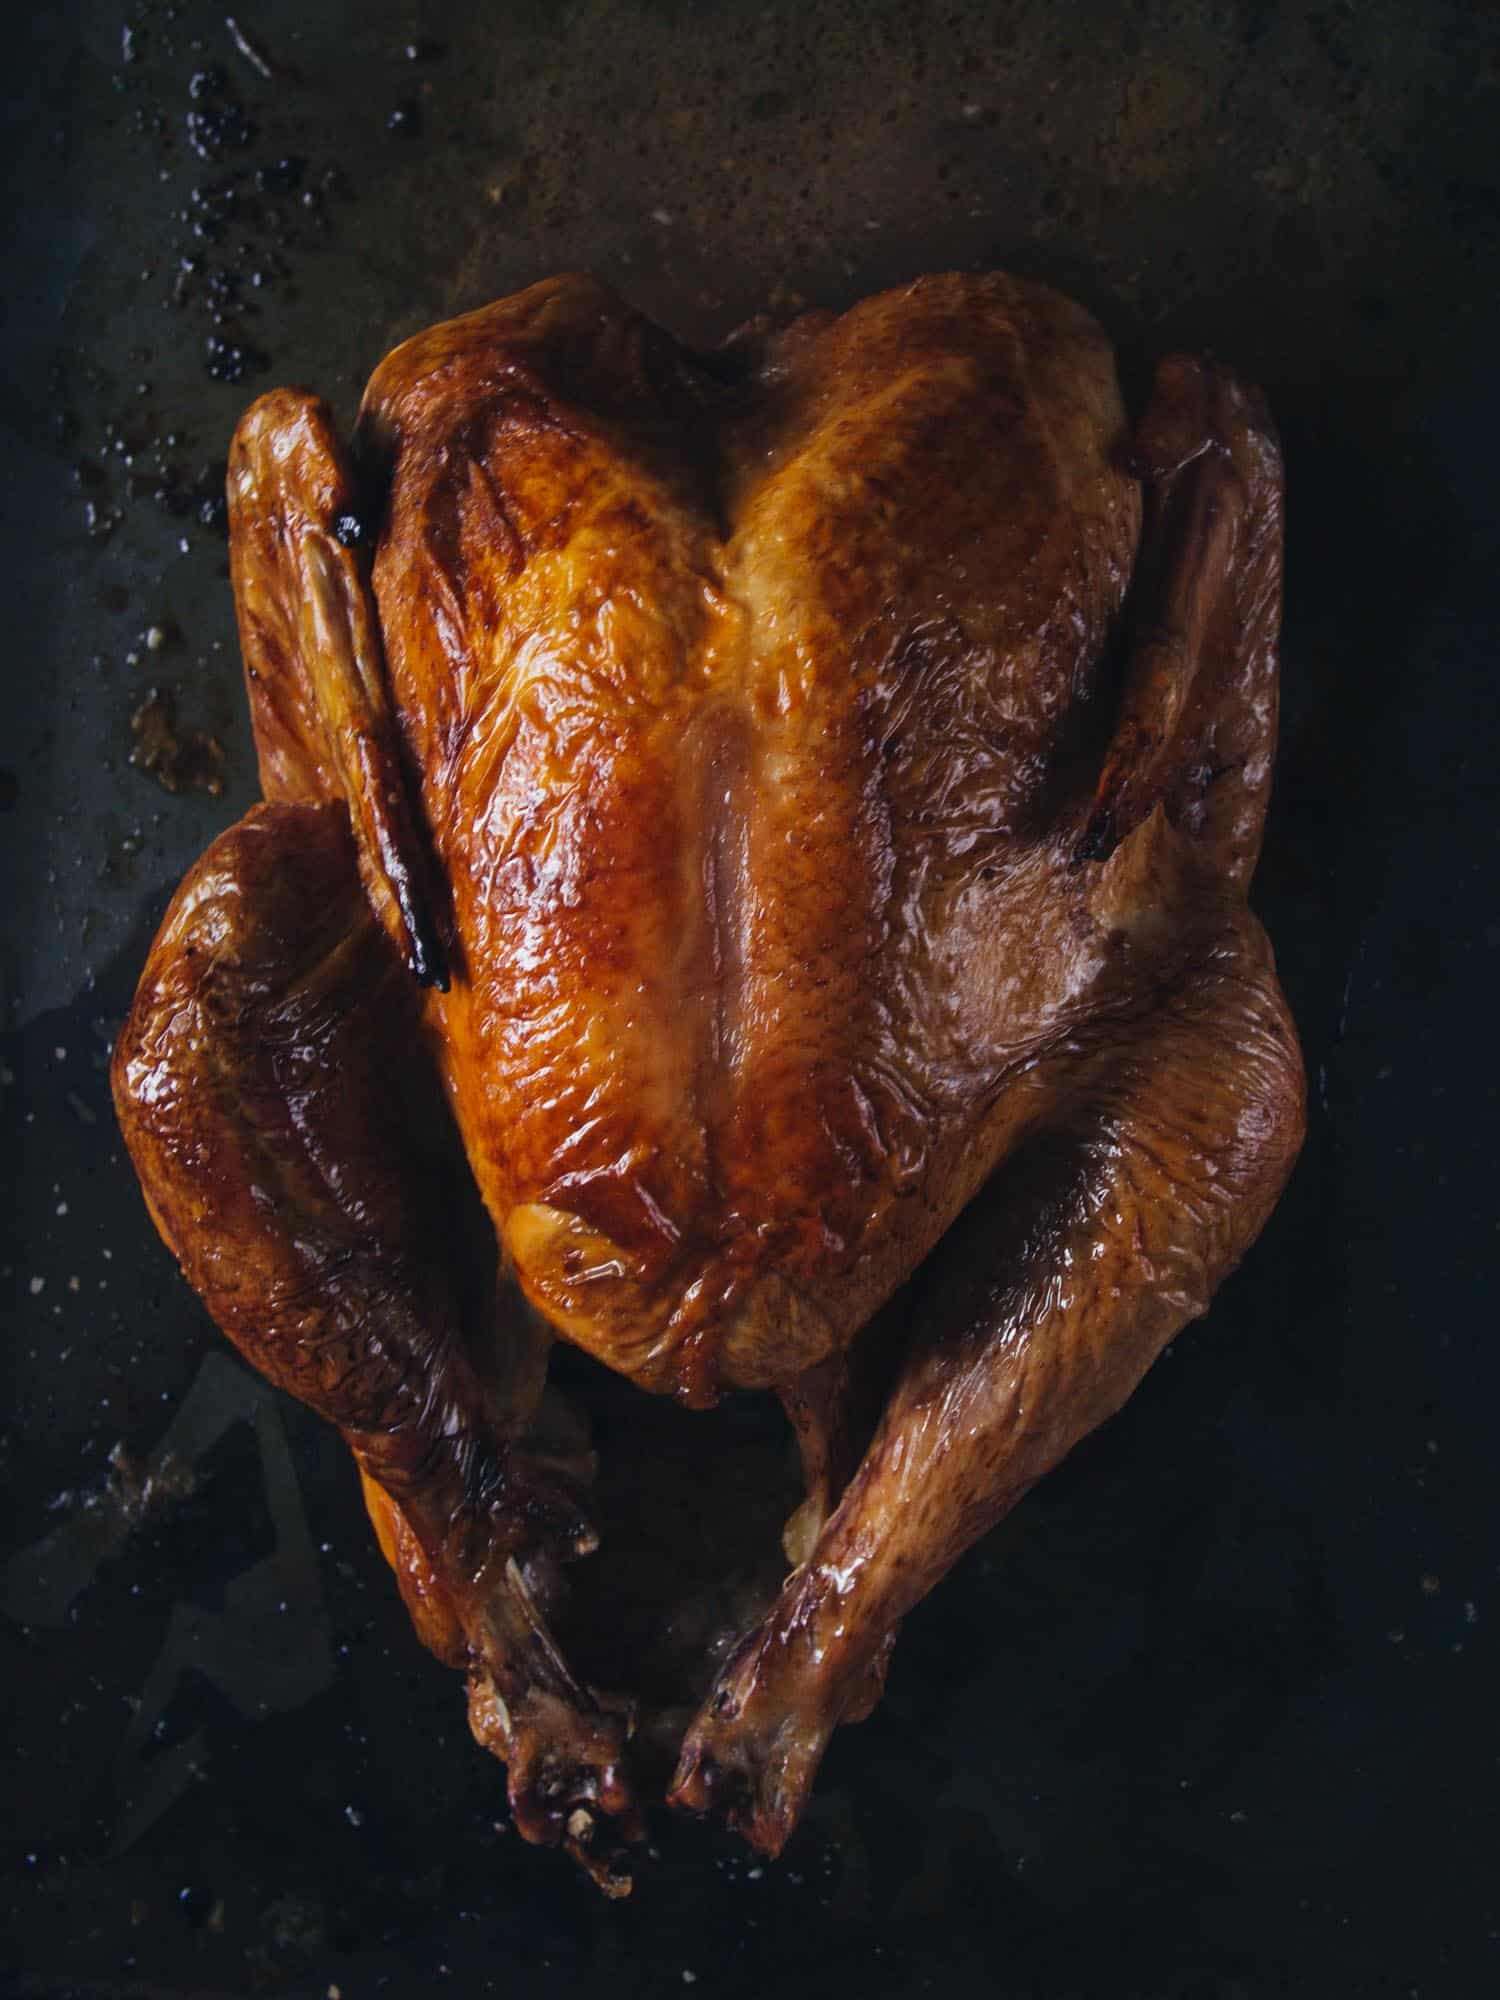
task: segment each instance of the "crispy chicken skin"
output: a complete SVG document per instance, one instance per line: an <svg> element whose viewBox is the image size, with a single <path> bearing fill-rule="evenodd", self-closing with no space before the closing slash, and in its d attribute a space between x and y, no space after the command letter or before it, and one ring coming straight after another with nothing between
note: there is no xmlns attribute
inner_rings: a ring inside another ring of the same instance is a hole
<svg viewBox="0 0 1500 2000"><path fill-rule="evenodd" d="M572 1671L546 1623L547 1578L610 1535L589 1517L590 1452L544 1385L555 1336L641 1387L699 1409L736 1390L776 1390L801 1444L807 1496L786 1531L790 1575L723 1664L681 1740L671 1803L713 1807L772 1854L795 1826L832 1728L871 1707L898 1622L964 1550L1129 1392L1253 1242L1288 1176L1303 1134L1302 1064L1265 936L1247 907L1274 753L1282 524L1280 455L1259 396L1216 362L1170 358L1132 429L1103 333L1081 309L1034 283L950 274L692 354L587 278L557 278L405 342L374 373L347 462L322 403L293 390L262 397L240 423L228 468L233 576L265 801L208 849L163 920L114 1060L118 1114L157 1226L222 1329L263 1372L339 1426L359 1462L371 1515L423 1641L468 1675L474 1733L507 1762L515 1819L530 1839L564 1842L614 1891L608 1834L641 1831L629 1689L606 1697ZM849 1418L862 1330L903 1285L902 1356L872 1435Z"/></svg>

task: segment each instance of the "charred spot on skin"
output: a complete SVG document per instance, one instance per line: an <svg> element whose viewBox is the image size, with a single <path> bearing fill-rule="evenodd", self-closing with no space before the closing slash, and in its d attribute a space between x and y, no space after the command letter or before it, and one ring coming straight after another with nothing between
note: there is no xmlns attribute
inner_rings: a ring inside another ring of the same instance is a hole
<svg viewBox="0 0 1500 2000"><path fill-rule="evenodd" d="M1075 867L1091 862L1106 861L1118 843L1119 835L1113 810L1106 808L1098 811L1092 816L1083 836L1074 850L1073 863Z"/></svg>

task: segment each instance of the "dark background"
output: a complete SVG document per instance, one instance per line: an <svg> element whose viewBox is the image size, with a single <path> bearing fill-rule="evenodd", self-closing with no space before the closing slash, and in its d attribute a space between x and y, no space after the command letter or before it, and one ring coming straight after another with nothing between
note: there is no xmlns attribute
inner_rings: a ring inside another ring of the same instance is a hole
<svg viewBox="0 0 1500 2000"><path fill-rule="evenodd" d="M1492 982L1500 945L1497 791L1496 15L1469 5L608 5L426 6L245 0L240 51L217 6L188 3L8 12L1 548L9 575L0 764L5 1212L0 1660L4 1718L0 1977L27 1994L441 1993L813 1995L841 1981L870 1994L1468 1996L1497 1990L1497 1942L1496 1181ZM417 1647L367 1528L343 1447L231 1361L152 1234L108 1111L105 1056L163 901L188 862L254 795L217 496L232 421L260 387L305 380L350 412L368 368L404 333L561 267L590 266L686 335L713 338L763 304L831 303L945 264L1004 264L1053 279L1092 305L1117 337L1132 394L1167 345L1212 345L1265 383L1287 442L1290 509L1283 757L1257 903L1271 930L1310 1063L1312 1132L1288 1197L1243 1269L1131 1402L910 1620L879 1715L835 1741L805 1830L764 1870L717 1833L665 1822L630 1903L614 1906L507 1830L501 1773L467 1739L460 1687ZM168 794L129 761L132 713L154 687L223 748L223 792Z"/></svg>

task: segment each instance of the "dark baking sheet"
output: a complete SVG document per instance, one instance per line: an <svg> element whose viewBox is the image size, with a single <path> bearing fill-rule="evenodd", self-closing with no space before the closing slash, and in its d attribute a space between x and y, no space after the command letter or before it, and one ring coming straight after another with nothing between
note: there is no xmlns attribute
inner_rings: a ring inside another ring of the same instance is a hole
<svg viewBox="0 0 1500 2000"><path fill-rule="evenodd" d="M0 1974L24 1993L786 1993L1223 1996L1474 1995L1496 1988L1495 1102L1491 990L1498 961L1495 242L1500 50L1492 12L1462 5L629 5L432 6L248 0L237 41L217 7L95 4L6 16L7 229L0 540L9 575L0 808L4 1007L5 1314L0 1638L5 1724ZM828 302L947 263L1004 263L1053 278L1095 306L1119 339L1132 385L1168 344L1211 344L1265 382L1288 443L1291 520L1283 762L1257 901L1274 935L1314 1079L1312 1135L1290 1192L1248 1264L1131 1402L911 1619L879 1715L836 1739L806 1828L774 1867L695 1827L663 1823L632 1902L617 1907L506 1831L501 1774L468 1741L458 1685L418 1649L370 1537L342 1447L232 1361L155 1242L110 1120L103 1063L154 922L183 867L254 793L214 490L230 425L258 387L306 380L350 410L366 371L400 334L563 266L590 265L687 335L710 338L769 300ZM130 716L154 685L223 747L223 792L169 795L129 763ZM164 1442L191 1477L160 1477Z"/></svg>

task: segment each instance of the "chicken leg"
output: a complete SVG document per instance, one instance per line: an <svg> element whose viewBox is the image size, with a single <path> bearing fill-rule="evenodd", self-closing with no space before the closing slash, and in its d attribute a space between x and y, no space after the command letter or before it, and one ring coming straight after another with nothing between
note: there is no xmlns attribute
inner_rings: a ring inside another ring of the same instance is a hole
<svg viewBox="0 0 1500 2000"><path fill-rule="evenodd" d="M1264 934L1241 900L1262 833L1275 724L1275 636L1279 605L1281 502L1279 455L1259 404L1225 369L1182 359L1164 364L1134 454L1153 483L1129 660L1113 739L1071 856L1054 859L1053 919L1137 965L1125 986L1153 997L1129 1015L1104 1006L1089 1027L1019 1065L996 1099L1016 1143L934 1259L911 1314L919 1339L854 1479L765 1619L737 1648L684 1740L670 1799L691 1811L719 1804L756 1847L777 1853L797 1821L833 1727L863 1712L899 1622L960 1556L1085 1435L1121 1407L1166 1342L1198 1314L1263 1226L1302 1143L1304 1085L1297 1043Z"/></svg>
<svg viewBox="0 0 1500 2000"><path fill-rule="evenodd" d="M913 1311L925 1335L851 1484L808 1560L790 1576L769 1616L735 1651L684 1743L670 1798L693 1811L724 1804L731 1822L765 1853L776 1854L797 1820L829 1737L903 1618L966 1549L1079 1441L1123 1405L1154 1358L1187 1320L1198 1315L1268 1216L1300 1144L1302 1107L1300 1060L1259 927L1245 915L1213 937L1171 995L1133 1030L1127 1050L1113 1038L1075 1067L1044 1125L1005 1165L944 1246L925 1295Z"/></svg>
<svg viewBox="0 0 1500 2000"><path fill-rule="evenodd" d="M622 1761L626 1723L573 1678L534 1610L520 1562L531 1551L577 1557L598 1542L575 1486L528 1451L524 1434L540 1395L546 1335L520 1314L492 1338L494 1246L423 1042L419 991L367 908L343 805L259 806L211 847L180 889L158 937L115 1053L116 1106L158 1228L217 1323L264 1375L341 1429L378 1504L372 1508L424 1640L468 1675L474 1733L507 1761L517 1826L531 1840L591 1839L595 1813L618 1813L627 1832L638 1830Z"/></svg>

